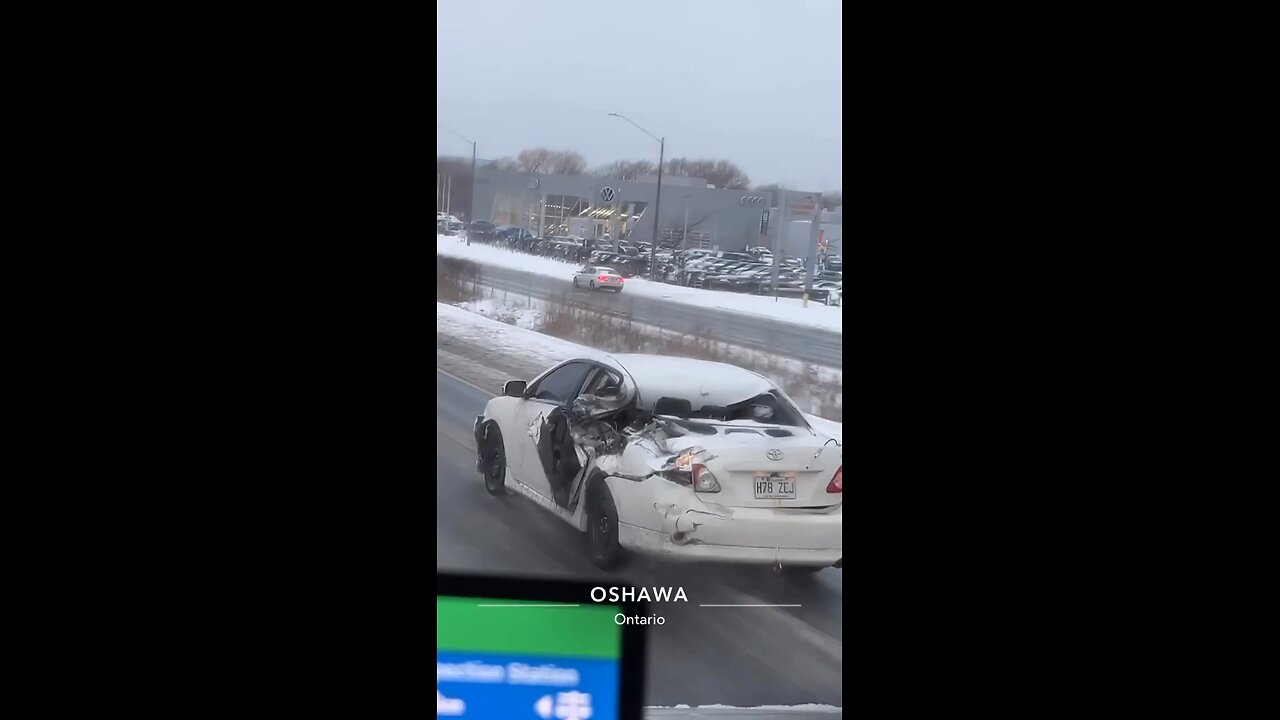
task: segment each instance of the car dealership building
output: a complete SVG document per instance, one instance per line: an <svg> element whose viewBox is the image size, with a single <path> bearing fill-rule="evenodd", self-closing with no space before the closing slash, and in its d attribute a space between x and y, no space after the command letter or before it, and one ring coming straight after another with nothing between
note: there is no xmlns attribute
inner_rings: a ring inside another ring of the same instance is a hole
<svg viewBox="0 0 1280 720"><path fill-rule="evenodd" d="M537 237L575 235L587 238L628 238L634 241L652 240L657 184L656 174L626 181L583 175L540 174L480 167L476 179L476 217L527 228ZM730 250L769 244L764 223L773 199L770 194L710 187L704 179L663 175L658 237L679 243L687 226L690 247L702 246Z"/></svg>

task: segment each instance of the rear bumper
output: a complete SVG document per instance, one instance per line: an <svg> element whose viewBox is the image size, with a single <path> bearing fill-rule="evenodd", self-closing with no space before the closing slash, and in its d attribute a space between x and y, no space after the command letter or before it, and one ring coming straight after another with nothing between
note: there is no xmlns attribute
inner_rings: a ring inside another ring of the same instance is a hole
<svg viewBox="0 0 1280 720"><path fill-rule="evenodd" d="M804 511L767 508L731 508L719 505L687 488L654 478L638 483L621 480L611 484L619 514L619 543L634 552L684 559L767 564L776 562L805 565L831 565L842 559L842 505L823 510Z"/></svg>
<svg viewBox="0 0 1280 720"><path fill-rule="evenodd" d="M751 564L772 564L840 567L842 563L842 549L827 549L717 545L691 541L681 544L673 543L670 535L628 524L619 523L619 543L632 552L663 557L670 560L704 561Z"/></svg>

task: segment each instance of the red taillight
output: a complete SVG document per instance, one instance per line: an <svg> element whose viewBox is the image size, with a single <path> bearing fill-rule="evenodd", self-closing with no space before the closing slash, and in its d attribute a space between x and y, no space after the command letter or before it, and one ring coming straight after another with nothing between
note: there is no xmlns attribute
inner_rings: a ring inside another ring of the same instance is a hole
<svg viewBox="0 0 1280 720"><path fill-rule="evenodd" d="M695 491L713 493L720 491L720 487L716 478L706 466L701 464L694 464L692 467L692 484Z"/></svg>
<svg viewBox="0 0 1280 720"><path fill-rule="evenodd" d="M842 493L842 465L841 465L830 482L826 491L829 493Z"/></svg>
<svg viewBox="0 0 1280 720"><path fill-rule="evenodd" d="M602 281L607 281L609 276L605 275L600 275L599 274L598 279Z"/></svg>

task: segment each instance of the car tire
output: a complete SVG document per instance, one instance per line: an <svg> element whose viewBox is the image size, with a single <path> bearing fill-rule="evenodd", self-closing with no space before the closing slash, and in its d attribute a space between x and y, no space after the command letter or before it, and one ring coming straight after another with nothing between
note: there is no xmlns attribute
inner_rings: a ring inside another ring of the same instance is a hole
<svg viewBox="0 0 1280 720"><path fill-rule="evenodd" d="M602 569L610 569L619 566L624 558L624 551L618 541L617 511L611 493L604 482L597 480L590 486L591 490L587 499L587 529L586 536L589 557L593 564Z"/></svg>
<svg viewBox="0 0 1280 720"><path fill-rule="evenodd" d="M495 422L490 421L485 424L485 432L480 452L482 474L486 491L492 496L501 496L506 494L505 483L505 447L501 432Z"/></svg>

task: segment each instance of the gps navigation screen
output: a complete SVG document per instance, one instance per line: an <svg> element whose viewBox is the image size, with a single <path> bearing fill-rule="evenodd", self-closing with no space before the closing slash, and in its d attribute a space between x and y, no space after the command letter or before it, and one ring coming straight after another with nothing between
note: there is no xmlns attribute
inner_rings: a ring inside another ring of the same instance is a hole
<svg viewBox="0 0 1280 720"><path fill-rule="evenodd" d="M618 716L622 629L613 618L622 608L612 605L578 605L548 602L437 596L437 717L445 717L562 720L617 720Z"/></svg>

